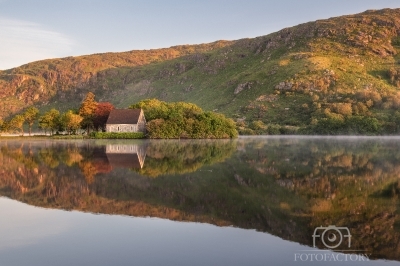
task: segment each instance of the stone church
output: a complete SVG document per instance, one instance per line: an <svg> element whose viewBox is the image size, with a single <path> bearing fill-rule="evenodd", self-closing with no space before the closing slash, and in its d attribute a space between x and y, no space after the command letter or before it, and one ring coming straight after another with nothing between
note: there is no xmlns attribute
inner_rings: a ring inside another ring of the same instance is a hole
<svg viewBox="0 0 400 266"><path fill-rule="evenodd" d="M106 132L141 132L145 133L146 129L146 120L142 109L113 109L110 113L106 123Z"/></svg>

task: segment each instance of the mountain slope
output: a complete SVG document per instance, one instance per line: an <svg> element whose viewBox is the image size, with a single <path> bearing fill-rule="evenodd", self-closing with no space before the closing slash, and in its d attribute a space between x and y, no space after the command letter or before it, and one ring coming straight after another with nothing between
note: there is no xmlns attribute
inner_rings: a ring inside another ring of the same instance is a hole
<svg viewBox="0 0 400 266"><path fill-rule="evenodd" d="M195 103L207 110L217 110L237 120L239 126L253 128L249 133L277 131L286 132L300 128L308 128L311 132L322 133L341 132L342 127L351 132L354 123L362 129L356 128L354 133L395 133L399 132L400 114L397 110L400 105L400 69L398 53L400 49L400 9L370 10L360 14L327 19L303 24L261 37L230 42L225 41L193 46L179 46L166 49L95 55L40 61L9 70L0 72L0 115L5 117L31 104L39 105L44 109L54 106L65 108L77 107L87 91L93 91L100 100L109 101L120 107L125 107L141 99L154 97L166 101L186 101Z"/></svg>
<svg viewBox="0 0 400 266"><path fill-rule="evenodd" d="M0 71L0 94L2 107L0 111L0 116L3 117L16 112L29 105L45 105L51 102L58 101L79 103L86 92L93 89L99 91L106 88L95 88L102 85L97 80L105 77L112 78L119 68L128 68L141 66L172 59L183 56L195 53L201 53L222 47L231 43L227 41L218 41L210 44L176 46L164 49L148 50L136 50L120 53L108 53L66 58L42 60L4 71Z"/></svg>

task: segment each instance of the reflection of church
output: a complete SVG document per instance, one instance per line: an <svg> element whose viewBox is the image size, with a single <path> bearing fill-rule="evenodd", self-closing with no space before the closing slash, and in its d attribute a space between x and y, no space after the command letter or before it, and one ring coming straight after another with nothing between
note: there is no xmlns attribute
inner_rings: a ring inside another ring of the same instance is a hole
<svg viewBox="0 0 400 266"><path fill-rule="evenodd" d="M146 154L146 147L142 145L132 144L107 144L106 147L106 154L110 165L114 168L120 167L125 168L133 168L138 169L143 167Z"/></svg>

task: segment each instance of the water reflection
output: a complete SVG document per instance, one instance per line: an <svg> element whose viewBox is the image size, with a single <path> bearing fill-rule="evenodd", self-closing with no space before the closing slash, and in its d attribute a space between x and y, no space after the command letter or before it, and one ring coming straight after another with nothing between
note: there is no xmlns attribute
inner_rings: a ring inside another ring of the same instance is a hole
<svg viewBox="0 0 400 266"><path fill-rule="evenodd" d="M110 142L100 141L58 142L45 141L27 142L1 142L0 165L0 194L37 206L114 214L167 218L173 220L193 221L255 229L273 234L282 238L312 246L312 233L317 226L335 225L350 228L352 236L352 249L368 250L374 258L382 258L400 260L400 227L399 204L400 144L399 139L279 138L245 138L234 141L166 141Z"/></svg>
<svg viewBox="0 0 400 266"><path fill-rule="evenodd" d="M109 164L114 168L120 167L124 168L143 169L144 162L146 155L146 149L145 145L131 144L106 144L106 153Z"/></svg>

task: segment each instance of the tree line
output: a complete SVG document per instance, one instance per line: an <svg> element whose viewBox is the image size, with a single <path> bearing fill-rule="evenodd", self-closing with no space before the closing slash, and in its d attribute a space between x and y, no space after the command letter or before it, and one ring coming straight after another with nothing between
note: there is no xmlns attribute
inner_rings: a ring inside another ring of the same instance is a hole
<svg viewBox="0 0 400 266"><path fill-rule="evenodd" d="M28 124L29 131L29 135L31 135L33 126L36 121L38 124L38 128L44 130L46 135L48 131L52 135L56 132L66 132L69 134L77 134L79 129L85 130L89 134L91 130L104 131L109 112L115 108L110 102L95 102L95 96L92 92L88 92L79 109L75 110L68 110L63 113L54 108L42 114L39 111L36 107L29 107L23 112L14 116L7 120L0 120L0 128L1 132L18 132L23 135L24 133L24 126Z"/></svg>
<svg viewBox="0 0 400 266"><path fill-rule="evenodd" d="M193 138L197 139L202 138L236 138L238 134L234 121L225 117L224 115L208 111L204 111L196 105L191 103L181 102L168 103L154 99L146 99L128 107L133 109L140 108L144 110L145 115L147 122L146 128L147 138ZM107 102L96 102L94 93L89 92L81 104L80 108L76 110L68 110L63 113L54 108L41 115L39 111L36 107L29 107L23 112L5 121L0 121L0 128L2 132L18 132L23 135L24 133L24 126L28 125L29 129L29 136L32 132L32 127L36 121L39 128L52 135L59 132L65 132L69 135L78 133L78 130L85 130L87 135L92 131L105 131L106 123L111 110L115 109L111 103ZM118 138L114 135L106 136L108 138ZM135 138L140 137L135 135Z"/></svg>

